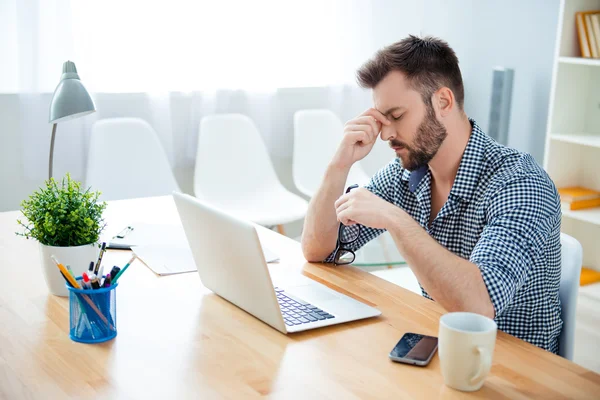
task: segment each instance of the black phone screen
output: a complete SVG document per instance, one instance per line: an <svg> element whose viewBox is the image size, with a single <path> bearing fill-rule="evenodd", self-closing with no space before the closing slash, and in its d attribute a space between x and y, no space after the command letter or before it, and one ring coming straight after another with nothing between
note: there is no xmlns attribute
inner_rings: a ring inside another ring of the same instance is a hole
<svg viewBox="0 0 600 400"><path fill-rule="evenodd" d="M418 361L427 361L431 354L436 348L438 339L435 337L412 333L406 333L396 345L390 354L392 357L412 359Z"/></svg>

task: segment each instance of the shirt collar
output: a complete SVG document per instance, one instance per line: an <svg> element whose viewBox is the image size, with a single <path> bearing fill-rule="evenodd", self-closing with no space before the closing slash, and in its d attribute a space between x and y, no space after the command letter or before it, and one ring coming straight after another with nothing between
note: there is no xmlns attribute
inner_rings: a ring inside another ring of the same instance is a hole
<svg viewBox="0 0 600 400"><path fill-rule="evenodd" d="M483 157L487 146L490 140L473 119L469 119L472 126L472 132L466 147L453 185L450 194L468 202L472 197L479 180L479 177L483 169ZM407 170L403 170L401 179L408 182L410 191L414 193L429 171L428 165L424 165L411 172Z"/></svg>

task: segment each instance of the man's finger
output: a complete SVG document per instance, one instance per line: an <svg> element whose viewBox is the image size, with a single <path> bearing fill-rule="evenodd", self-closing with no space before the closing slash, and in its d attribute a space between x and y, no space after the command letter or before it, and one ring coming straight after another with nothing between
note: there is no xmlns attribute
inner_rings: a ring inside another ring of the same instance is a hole
<svg viewBox="0 0 600 400"><path fill-rule="evenodd" d="M340 214L343 211L347 209L350 205L351 204L347 201L344 202L340 204L340 205L336 207L336 214Z"/></svg>
<svg viewBox="0 0 600 400"><path fill-rule="evenodd" d="M368 115L371 116L377 120L378 121L385 125L390 125L391 123L381 112L374 108L371 108L367 110L360 116L364 116Z"/></svg>
<svg viewBox="0 0 600 400"><path fill-rule="evenodd" d="M346 132L346 136L350 137L354 142L354 143L361 142L365 144L369 144L373 142L373 141L371 137L367 132L363 131L348 131L350 132Z"/></svg>
<svg viewBox="0 0 600 400"><path fill-rule="evenodd" d="M355 131L357 132L362 131L368 134L368 136L372 139L378 135L378 132L374 132L373 130L373 126L370 124L366 122L365 123L355 122L354 124L348 125L346 126L346 130L347 132L351 131Z"/></svg>
<svg viewBox="0 0 600 400"><path fill-rule="evenodd" d="M350 218L350 213L347 209L346 211L344 211L338 215L338 221L345 225L346 226L348 226L356 224L356 222Z"/></svg>
<svg viewBox="0 0 600 400"><path fill-rule="evenodd" d="M347 202L348 198L349 198L348 194L344 194L338 198L334 204L334 206L336 209L337 210L340 205L346 202Z"/></svg>
<svg viewBox="0 0 600 400"><path fill-rule="evenodd" d="M368 126L371 128L369 131L372 135L373 139L376 139L379 134L381 130L382 124L373 117L371 116L364 116L356 119L352 121L352 125L345 125L348 126Z"/></svg>

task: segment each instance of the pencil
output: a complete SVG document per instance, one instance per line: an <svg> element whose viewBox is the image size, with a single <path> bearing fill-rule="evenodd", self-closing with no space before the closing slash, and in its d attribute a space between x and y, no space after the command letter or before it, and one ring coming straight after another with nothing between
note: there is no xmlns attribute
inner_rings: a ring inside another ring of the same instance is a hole
<svg viewBox="0 0 600 400"><path fill-rule="evenodd" d="M112 284L114 284L118 279L131 264L137 257L134 255L128 262L117 274L112 280Z"/></svg>

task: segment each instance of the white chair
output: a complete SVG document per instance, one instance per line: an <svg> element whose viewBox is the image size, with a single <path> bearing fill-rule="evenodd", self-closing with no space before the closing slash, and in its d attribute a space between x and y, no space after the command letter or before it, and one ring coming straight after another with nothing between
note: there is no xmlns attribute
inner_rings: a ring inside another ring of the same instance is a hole
<svg viewBox="0 0 600 400"><path fill-rule="evenodd" d="M294 115L294 140L293 163L293 176L295 184L299 191L310 197L314 196L320 185L327 167L343 136L343 125L339 118L332 111L324 109L298 111ZM368 183L370 178L361 167L359 163L355 163L351 169L347 181L347 186L355 183L362 185Z"/></svg>
<svg viewBox="0 0 600 400"><path fill-rule="evenodd" d="M101 200L113 200L166 195L170 195L173 190L180 190L172 172L168 159L154 129L144 120L137 118L112 118L98 121L93 125L88 155L86 178L86 185L102 192Z"/></svg>
<svg viewBox="0 0 600 400"><path fill-rule="evenodd" d="M576 239L561 232L562 261L561 268L561 278L560 282L559 295L561 303L563 327L559 340L559 355L567 359L572 361L574 352L576 313L577 300L580 281L580 276L582 265L582 246Z"/></svg>
<svg viewBox="0 0 600 400"><path fill-rule="evenodd" d="M201 120L194 177L194 191L196 196L226 211L264 226L278 226L280 233L284 233L281 225L304 218L308 205L305 200L285 189L278 179L271 162L267 149L257 128L249 117L238 114L222 114L205 117Z"/></svg>

